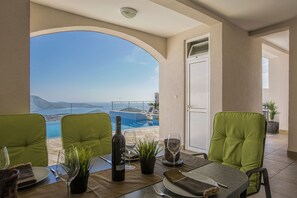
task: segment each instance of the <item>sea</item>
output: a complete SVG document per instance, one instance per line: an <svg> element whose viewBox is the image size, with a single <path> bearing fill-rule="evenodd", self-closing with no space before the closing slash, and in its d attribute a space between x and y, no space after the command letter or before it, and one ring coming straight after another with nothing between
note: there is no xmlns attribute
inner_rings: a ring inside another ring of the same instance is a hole
<svg viewBox="0 0 297 198"><path fill-rule="evenodd" d="M112 103L110 102L103 102L99 103L87 103L93 105L96 107L87 108L83 107L77 108L72 108L70 104L68 108L54 109L40 109L33 111L31 110L32 113L38 113L44 115L56 115L73 114L88 113L97 112L101 112L110 113L108 112L112 110Z"/></svg>

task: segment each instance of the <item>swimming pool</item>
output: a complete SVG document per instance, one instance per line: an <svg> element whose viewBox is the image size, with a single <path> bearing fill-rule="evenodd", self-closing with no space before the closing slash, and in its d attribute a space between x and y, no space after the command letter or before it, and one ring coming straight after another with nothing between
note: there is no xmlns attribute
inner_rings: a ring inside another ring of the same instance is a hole
<svg viewBox="0 0 297 198"><path fill-rule="evenodd" d="M130 129L134 128L138 128L154 126L159 126L159 121L157 120L150 121L146 120L138 121L126 119L122 119L122 127L121 125L122 130ZM59 121L54 121L56 122L47 122L46 125L47 134L47 138L56 138L61 136L60 123ZM115 129L115 120L113 119L111 119L112 127L113 132Z"/></svg>

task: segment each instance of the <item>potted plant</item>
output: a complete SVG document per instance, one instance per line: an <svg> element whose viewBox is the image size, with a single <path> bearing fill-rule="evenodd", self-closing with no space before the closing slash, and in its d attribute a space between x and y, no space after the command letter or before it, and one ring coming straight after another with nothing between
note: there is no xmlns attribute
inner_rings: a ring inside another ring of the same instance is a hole
<svg viewBox="0 0 297 198"><path fill-rule="evenodd" d="M80 146L81 147L77 147L77 151L80 165L80 169L79 172L73 181L72 181L70 185L71 193L76 194L82 193L86 191L87 189L89 173L89 171L91 168L93 164L92 158L93 154L92 150L90 147L86 147Z"/></svg>
<svg viewBox="0 0 297 198"><path fill-rule="evenodd" d="M155 109L159 110L159 103L155 102L154 103L150 103L147 105L151 106Z"/></svg>
<svg viewBox="0 0 297 198"><path fill-rule="evenodd" d="M274 101L270 100L272 101L267 102L265 105L267 106L269 113L269 120L267 126L267 131L268 133L277 134L279 131L279 122L275 121L275 117L279 112L277 111L277 107Z"/></svg>
<svg viewBox="0 0 297 198"><path fill-rule="evenodd" d="M141 172L144 174L151 174L154 172L154 168L157 154L161 151L159 145L158 147L158 142L153 139L154 140L144 140L142 141L140 140L137 145L136 150L139 156L140 160L141 168Z"/></svg>

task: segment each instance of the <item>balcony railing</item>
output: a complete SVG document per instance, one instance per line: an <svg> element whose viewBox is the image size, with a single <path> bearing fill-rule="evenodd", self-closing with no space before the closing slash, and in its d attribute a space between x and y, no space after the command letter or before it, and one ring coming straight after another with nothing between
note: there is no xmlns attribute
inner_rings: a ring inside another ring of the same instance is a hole
<svg viewBox="0 0 297 198"><path fill-rule="evenodd" d="M112 101L112 110L117 111L126 111L135 112L148 111L150 106L149 104L154 103L154 101Z"/></svg>

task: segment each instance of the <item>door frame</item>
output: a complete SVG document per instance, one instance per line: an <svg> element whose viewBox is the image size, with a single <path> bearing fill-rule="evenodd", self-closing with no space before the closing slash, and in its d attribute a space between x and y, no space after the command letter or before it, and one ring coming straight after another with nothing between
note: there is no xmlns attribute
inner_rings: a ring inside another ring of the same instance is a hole
<svg viewBox="0 0 297 198"><path fill-rule="evenodd" d="M208 153L209 148L210 144L211 129L210 124L210 86L211 88L210 83L211 83L210 78L211 76L210 71L210 34L205 34L185 41L185 93L185 104L184 108L185 120L184 119L185 133L184 137L185 139L185 149L188 150L198 152L204 152ZM200 60L207 58L208 58L208 93L207 110L206 115L207 113L207 118L208 130L207 135L206 150L201 149L193 147L190 147L190 143L189 138L190 137L189 130L189 121L190 123L189 116L188 108L189 102L189 69L188 65L191 63L196 62ZM208 53L199 55L195 57L187 58L189 48L187 47L188 43L205 38L208 37L208 42L209 48Z"/></svg>

